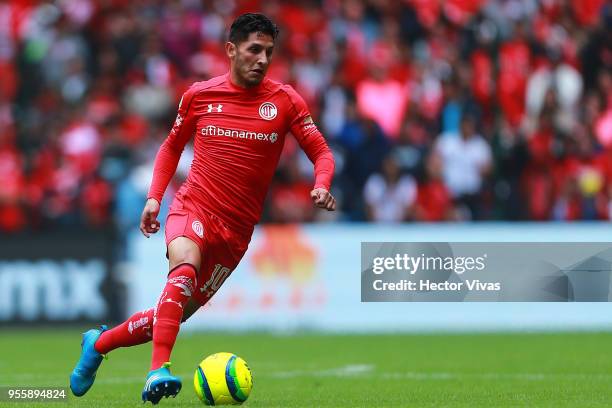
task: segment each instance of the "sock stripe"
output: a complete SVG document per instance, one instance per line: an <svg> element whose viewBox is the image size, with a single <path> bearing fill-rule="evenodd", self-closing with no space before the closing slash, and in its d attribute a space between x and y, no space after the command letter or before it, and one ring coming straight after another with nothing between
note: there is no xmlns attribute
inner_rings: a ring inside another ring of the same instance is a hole
<svg viewBox="0 0 612 408"><path fill-rule="evenodd" d="M194 273L194 287L197 283L196 281L197 279L198 271L196 267L192 264L188 263L182 263L177 265L169 271L167 276L170 277L171 273L172 274L178 269L182 267L188 267L192 269Z"/></svg>

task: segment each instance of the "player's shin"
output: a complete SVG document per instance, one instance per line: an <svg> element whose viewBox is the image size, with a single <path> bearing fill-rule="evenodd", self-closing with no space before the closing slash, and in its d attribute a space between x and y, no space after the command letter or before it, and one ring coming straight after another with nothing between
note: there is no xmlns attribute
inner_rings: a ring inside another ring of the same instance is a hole
<svg viewBox="0 0 612 408"><path fill-rule="evenodd" d="M151 370L157 369L170 360L170 355L178 334L184 308L195 289L196 285L196 270L194 266L190 264L181 264L173 269L169 275L167 282L156 307L153 322L153 350L152 355Z"/></svg>
<svg viewBox="0 0 612 408"><path fill-rule="evenodd" d="M154 309L152 308L147 310L136 313L126 320L126 321L110 330L103 332L94 345L95 349L101 354L105 354L119 347L129 347L145 343L151 341L152 337L152 330Z"/></svg>

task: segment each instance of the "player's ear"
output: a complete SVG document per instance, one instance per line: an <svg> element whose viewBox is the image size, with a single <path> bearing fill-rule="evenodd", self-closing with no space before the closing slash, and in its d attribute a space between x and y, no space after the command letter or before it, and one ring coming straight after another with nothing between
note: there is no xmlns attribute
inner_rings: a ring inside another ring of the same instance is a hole
<svg viewBox="0 0 612 408"><path fill-rule="evenodd" d="M237 52L237 48L235 44L231 42L227 41L225 45L226 55L231 59L235 58Z"/></svg>

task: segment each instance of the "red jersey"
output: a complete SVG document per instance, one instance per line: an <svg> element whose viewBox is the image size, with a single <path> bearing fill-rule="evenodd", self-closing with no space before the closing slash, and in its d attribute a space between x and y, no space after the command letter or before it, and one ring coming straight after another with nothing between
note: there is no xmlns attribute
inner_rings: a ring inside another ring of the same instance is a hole
<svg viewBox="0 0 612 408"><path fill-rule="evenodd" d="M315 167L315 188L323 187L329 191L334 169L334 159L323 137L313 122L305 102L292 87L265 78L257 87L243 88L232 83L229 74L194 84L183 94L174 126L160 148L155 163L153 178L148 197L161 202L164 192L174 173L185 144L194 136L194 157L188 177L177 194L187 198L199 208L218 217L231 227L244 231L251 230L260 218L265 197L280 157L286 134L292 133Z"/></svg>

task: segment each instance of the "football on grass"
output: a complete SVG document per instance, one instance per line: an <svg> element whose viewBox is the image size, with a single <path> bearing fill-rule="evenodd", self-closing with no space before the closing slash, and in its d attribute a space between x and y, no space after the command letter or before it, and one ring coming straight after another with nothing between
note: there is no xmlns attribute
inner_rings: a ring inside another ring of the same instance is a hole
<svg viewBox="0 0 612 408"><path fill-rule="evenodd" d="M194 376L194 385L196 393L201 401L207 405L237 405L243 403L249 397L252 387L252 374L246 362L241 358L231 353L225 352L219 352L211 355L205 358L197 367Z"/></svg>

